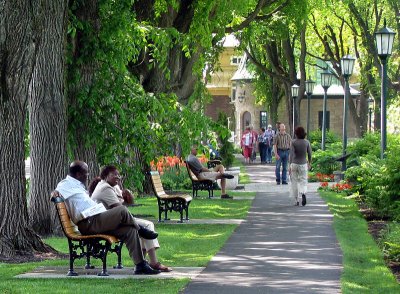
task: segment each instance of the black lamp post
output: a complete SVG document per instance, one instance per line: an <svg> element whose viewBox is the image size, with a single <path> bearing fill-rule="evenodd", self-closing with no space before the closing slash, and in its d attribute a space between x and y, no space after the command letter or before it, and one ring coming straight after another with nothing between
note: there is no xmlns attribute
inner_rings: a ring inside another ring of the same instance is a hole
<svg viewBox="0 0 400 294"><path fill-rule="evenodd" d="M347 122L348 102L350 94L349 81L349 77L352 75L355 61L355 58L350 55L347 55L341 58L341 70L345 81L344 98L343 121L343 138L342 161L342 171L346 171L346 159L347 139Z"/></svg>
<svg viewBox="0 0 400 294"><path fill-rule="evenodd" d="M391 55L395 32L386 26L386 19L383 26L385 27L374 33L375 37L376 45L378 55L381 61L381 68L382 72L381 77L381 159L383 159L386 148L386 110L387 78L387 58Z"/></svg>
<svg viewBox="0 0 400 294"><path fill-rule="evenodd" d="M313 92L315 84L315 82L310 79L306 81L305 80L305 84L307 99L307 133L308 137L310 133L310 102L311 96Z"/></svg>
<svg viewBox="0 0 400 294"><path fill-rule="evenodd" d="M322 86L324 90L323 107L323 112L322 131L322 135L321 150L325 150L326 130L326 119L327 113L326 115L327 109L327 91L330 86L331 86L332 82L332 78L333 76L328 69L327 67L322 73L321 71L321 86Z"/></svg>
<svg viewBox="0 0 400 294"><path fill-rule="evenodd" d="M291 92L293 100L292 102L293 114L293 139L294 137L295 121L295 109L296 99L298 96L299 90L299 86L295 84L291 87Z"/></svg>
<svg viewBox="0 0 400 294"><path fill-rule="evenodd" d="M374 107L374 99L370 97L367 101L368 103L369 119L369 132L372 132L372 114Z"/></svg>

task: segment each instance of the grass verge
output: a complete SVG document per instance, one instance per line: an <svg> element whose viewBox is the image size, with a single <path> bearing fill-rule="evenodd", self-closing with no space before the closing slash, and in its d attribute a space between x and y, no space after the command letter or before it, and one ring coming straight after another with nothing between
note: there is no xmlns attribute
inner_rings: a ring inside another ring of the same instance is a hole
<svg viewBox="0 0 400 294"><path fill-rule="evenodd" d="M240 167L239 182L239 184L247 184L251 183L250 179L246 171L246 169L242 162L239 159L235 158L233 162L232 166L236 166Z"/></svg>
<svg viewBox="0 0 400 294"><path fill-rule="evenodd" d="M354 200L347 198L343 195L334 192L320 191L321 196L328 204L330 210L334 216L334 220L333 225L343 253L343 271L341 279L342 293L400 293L400 288L394 276L386 266L383 259L383 255L372 237L368 232L368 227L367 223L358 210L358 207Z"/></svg>

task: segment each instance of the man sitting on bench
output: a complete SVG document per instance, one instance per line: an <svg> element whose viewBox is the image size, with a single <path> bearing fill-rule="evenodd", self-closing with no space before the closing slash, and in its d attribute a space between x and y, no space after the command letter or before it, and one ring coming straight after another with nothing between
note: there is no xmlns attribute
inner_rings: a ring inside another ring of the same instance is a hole
<svg viewBox="0 0 400 294"><path fill-rule="evenodd" d="M135 265L135 274L157 274L161 272L150 267L150 266L144 258L139 238L139 236L146 239L155 239L159 235L155 232L139 226L135 219L125 206L117 206L107 211L103 205L103 210L92 211L99 205L89 197L86 187L88 176L88 167L86 163L81 161L74 161L70 166L68 176L58 184L56 190L62 195L65 200L65 204L72 221L78 226L80 232L85 235L98 234L107 234L115 236L124 242ZM90 214L85 212L91 211Z"/></svg>
<svg viewBox="0 0 400 294"><path fill-rule="evenodd" d="M228 174L226 174L224 166L221 164L216 166L211 170L204 167L200 162L197 157L197 145L193 145L191 149L191 154L187 157L187 162L189 165L190 169L196 176L200 180L210 180L214 181L221 178L221 198L226 199L231 199L234 197L227 195L225 189L226 183L226 179L231 179L235 176Z"/></svg>

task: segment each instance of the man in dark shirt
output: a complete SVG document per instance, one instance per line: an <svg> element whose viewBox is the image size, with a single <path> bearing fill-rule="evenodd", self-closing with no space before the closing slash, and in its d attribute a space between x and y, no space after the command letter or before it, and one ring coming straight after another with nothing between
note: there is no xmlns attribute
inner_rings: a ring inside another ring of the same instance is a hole
<svg viewBox="0 0 400 294"><path fill-rule="evenodd" d="M282 180L282 184L287 185L287 168L289 156L289 151L291 144L291 136L285 132L285 126L282 122L279 126L279 132L275 136L273 140L273 146L276 159L276 168L275 172L277 185L280 185ZM282 174L279 172L282 164Z"/></svg>
<svg viewBox="0 0 400 294"><path fill-rule="evenodd" d="M191 154L188 156L187 161L191 170L199 180L210 180L214 181L221 178L221 198L234 198L228 195L225 190L226 183L226 179L230 179L234 178L234 175L226 174L224 166L220 164L216 166L211 170L204 167L200 162L197 157L197 145L193 145L191 150Z"/></svg>

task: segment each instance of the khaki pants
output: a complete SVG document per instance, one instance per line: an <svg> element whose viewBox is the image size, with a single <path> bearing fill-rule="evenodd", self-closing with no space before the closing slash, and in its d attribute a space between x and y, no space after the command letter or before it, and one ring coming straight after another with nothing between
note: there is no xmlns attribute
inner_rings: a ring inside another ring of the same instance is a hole
<svg viewBox="0 0 400 294"><path fill-rule="evenodd" d="M299 195L308 193L307 192L308 174L308 165L306 164L295 164L293 163L290 165L291 169L291 173L290 177L291 181L290 192L290 197L295 203L300 201L299 200Z"/></svg>
<svg viewBox="0 0 400 294"><path fill-rule="evenodd" d="M144 259L139 238L138 233L134 226L136 222L135 218L131 214L125 206L117 206L100 214L92 216L79 222L78 225L79 231L83 234L107 234L115 236L125 243L131 257L135 264L141 263Z"/></svg>

